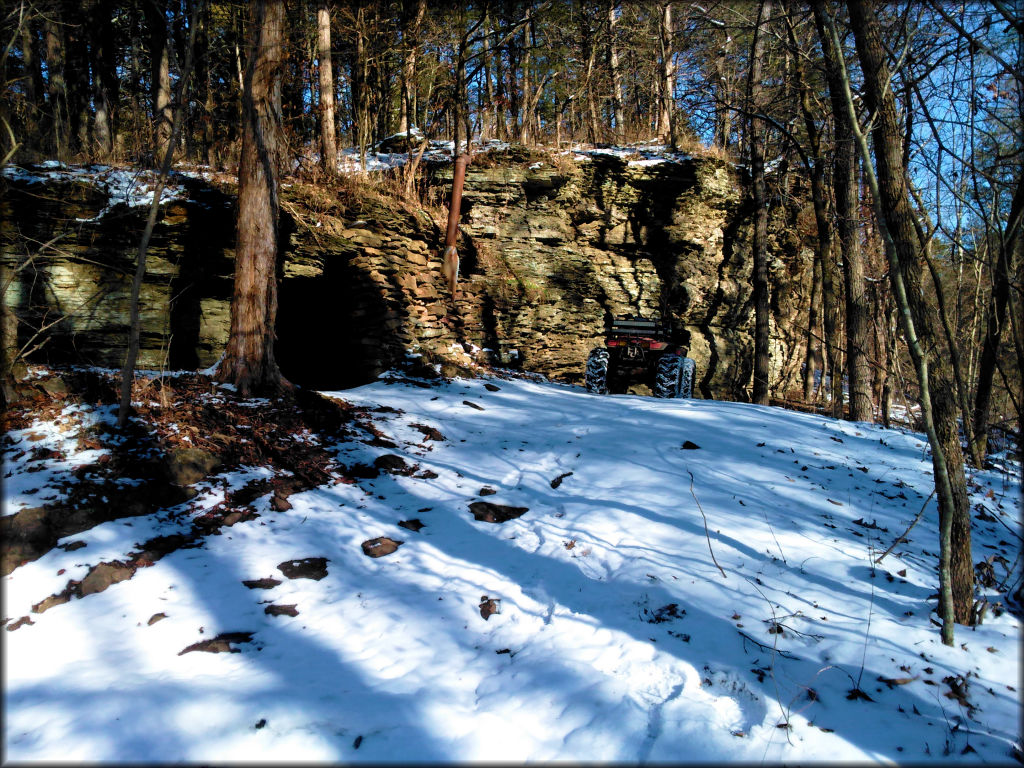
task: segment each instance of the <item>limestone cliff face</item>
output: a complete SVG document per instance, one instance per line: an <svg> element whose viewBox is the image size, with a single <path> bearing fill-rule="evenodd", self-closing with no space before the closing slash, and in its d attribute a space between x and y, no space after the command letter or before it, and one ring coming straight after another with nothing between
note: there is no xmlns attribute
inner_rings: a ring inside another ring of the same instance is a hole
<svg viewBox="0 0 1024 768"><path fill-rule="evenodd" d="M601 341L606 319L620 314L662 315L697 362L699 389L704 397L744 398L752 370L752 314L749 247L750 215L737 173L728 163L709 159L647 165L607 157L559 168L541 164L517 168L468 169L462 231L469 236L473 283L487 298L503 360L515 349L527 367L567 381L579 381L586 354ZM794 374L793 353L802 341L793 331L799 325L811 260L792 236L772 239L775 337L773 360L777 380Z"/></svg>
<svg viewBox="0 0 1024 768"><path fill-rule="evenodd" d="M566 172L546 168L470 171L466 196L470 205L464 230L475 241L485 273L508 274L502 282L489 280L503 349L518 348L527 368L576 381L589 349L600 343L607 317L624 314L648 316L658 313L671 324L698 363L700 386L705 396L732 391L749 378L749 262L737 251L744 215L739 187L726 166L712 162L631 166L613 157L572 167Z"/></svg>
<svg viewBox="0 0 1024 768"><path fill-rule="evenodd" d="M533 370L563 381L580 382L586 353L601 341L606 319L617 314L663 315L697 362L700 395L743 400L750 380L753 317L750 299L749 215L739 179L731 165L710 158L645 166L603 156L591 162L525 163L468 168L462 218L460 299L452 302L440 273L441 215L406 209L385 199L339 200L320 189L297 184L284 190L277 356L285 374L300 384L324 388L357 385L417 353L432 361L466 363L472 359ZM4 300L17 314L22 345L42 326L57 320L39 337L51 339L34 356L118 366L123 361L130 275L146 212L119 207L97 221L88 221L107 203L101 194L83 185L11 185L0 208L3 242ZM228 191L189 181L189 199L166 205L151 246L143 298L142 368L192 369L213 364L221 353L228 328L234 245L234 199ZM792 377L799 367L811 258L780 220L773 243L773 373L776 381ZM450 185L450 170L440 169L433 176L439 195ZM37 247L57 236L52 248Z"/></svg>
<svg viewBox="0 0 1024 768"><path fill-rule="evenodd" d="M34 351L28 359L85 363L119 368L123 363L128 333L130 291L137 249L149 210L118 205L103 214L110 199L104 192L82 181L50 181L39 184L10 183L0 197L0 224L3 301L18 317L18 345ZM229 322L229 302L233 284L234 198L203 183L189 181L188 198L165 204L148 252L146 279L141 291L141 368L193 368L215 362L222 352Z"/></svg>

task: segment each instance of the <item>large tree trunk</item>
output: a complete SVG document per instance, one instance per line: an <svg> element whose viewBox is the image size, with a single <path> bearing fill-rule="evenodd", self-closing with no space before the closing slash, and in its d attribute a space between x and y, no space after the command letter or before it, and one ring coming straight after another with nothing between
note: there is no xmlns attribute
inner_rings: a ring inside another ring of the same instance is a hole
<svg viewBox="0 0 1024 768"><path fill-rule="evenodd" d="M337 171L338 156L336 138L334 83L331 53L331 13L329 0L320 0L318 11L318 61L321 151L321 164L324 170L329 176L333 176Z"/></svg>
<svg viewBox="0 0 1024 768"><path fill-rule="evenodd" d="M615 30L617 22L616 1L610 0L608 8L608 31L609 37L608 60L611 77L612 89L612 105L614 121L613 136L619 141L623 140L625 135L625 124L622 97L622 76L619 61Z"/></svg>
<svg viewBox="0 0 1024 768"><path fill-rule="evenodd" d="M869 384L870 370L867 352L868 336L867 309L864 285L864 267L858 237L857 157L852 128L849 118L841 103L837 56L842 55L829 40L823 42L831 101L835 116L835 138L836 146L833 182L845 287L846 308L847 362L848 387L850 402L849 418L853 421L873 421L873 411Z"/></svg>
<svg viewBox="0 0 1024 768"><path fill-rule="evenodd" d="M63 26L55 15L45 16L44 26L47 72L47 85L53 146L53 150L58 160L65 161L70 160L68 106L67 89L65 77L65 52Z"/></svg>
<svg viewBox="0 0 1024 768"><path fill-rule="evenodd" d="M19 319L6 301L0 301L0 407L5 407L17 397L16 386L27 375L27 367L21 355L18 340ZM0 288L5 292L11 289L17 275L6 262L0 265Z"/></svg>
<svg viewBox="0 0 1024 768"><path fill-rule="evenodd" d="M281 132L281 77L283 64L284 0L259 0L253 7L256 40L250 51L244 79L242 152L239 167L237 236L234 292L231 307L231 326L225 354L218 372L218 380L235 385L242 397L260 390L276 390L285 385L274 356L274 346L277 305L276 261L278 252L279 182Z"/></svg>
<svg viewBox="0 0 1024 768"><path fill-rule="evenodd" d="M836 214L839 231L840 250L843 255L843 278L846 289L846 352L848 388L850 393L850 421L873 421L870 390L870 369L867 358L868 314L867 298L864 292L864 260L861 254L858 227L857 147L844 100L842 74L839 56L844 55L836 47L825 28L822 0L815 0L811 5L824 59L825 78L828 83L828 96L833 110L836 138L836 157L833 169L833 189L836 200Z"/></svg>
<svg viewBox="0 0 1024 768"><path fill-rule="evenodd" d="M25 74L24 85L27 104L25 126L25 136L31 146L36 149L41 149L40 140L40 118L43 101L44 86L39 51L39 42L34 25L35 17L29 16L23 20L20 30L23 66Z"/></svg>
<svg viewBox="0 0 1024 768"><path fill-rule="evenodd" d="M846 304L846 354L848 387L850 403L849 419L853 421L873 421L873 411L870 390L870 368L867 354L868 344L868 312L864 284L864 268L858 233L857 157L852 127L845 108L838 52L826 30L821 0L812 2L816 26L821 43L835 127L835 156L833 172L833 187L840 248L842 256Z"/></svg>
<svg viewBox="0 0 1024 768"><path fill-rule="evenodd" d="M927 375L919 382L922 392L922 409L932 412L933 432L932 457L939 502L940 528L949 532L948 573L954 621L965 625L972 621L973 581L970 520L963 456L957 426L958 408L955 397L955 384L947 361L942 355L926 354L938 348L935 328L939 325L934 308L926 303L921 284L920 243L913 221L914 214L909 202L903 165L902 133L879 23L874 11L864 0L849 0L850 20L864 78L864 97L873 117L872 135L880 198L878 202L899 270L890 270L891 280L902 280L902 286L894 282L894 292L905 292L908 312L920 341L919 349L914 349L912 332L906 333L914 355Z"/></svg>
<svg viewBox="0 0 1024 768"><path fill-rule="evenodd" d="M160 0L143 3L149 28L152 79L151 84L152 112L154 131L153 139L154 157L159 159L165 156L171 133L173 118L171 103L170 70L165 3Z"/></svg>
<svg viewBox="0 0 1024 768"><path fill-rule="evenodd" d="M845 290L846 312L846 352L848 388L850 405L848 417L852 421L874 422L870 383L871 373L868 355L868 309L864 281L864 265L857 233L857 161L851 133L847 127L843 132L837 146L833 181Z"/></svg>
<svg viewBox="0 0 1024 768"><path fill-rule="evenodd" d="M115 44L112 21L114 10L109 0L99 0L91 6L89 30L91 35L90 56L90 64L92 69L94 116L94 139L100 158L106 160L113 152L115 144L115 128L114 111L119 99L119 85L116 73Z"/></svg>
<svg viewBox="0 0 1024 768"><path fill-rule="evenodd" d="M770 355L769 350L769 299L767 241L767 224L768 216L764 174L763 121L751 116L747 120L752 184L752 200L754 211L754 224L752 248L753 270L752 282L755 319L752 402L759 404L769 404ZM749 113L757 112L760 108L762 58L764 54L766 27L770 19L773 0L763 0L754 34L747 91L747 108Z"/></svg>
<svg viewBox="0 0 1024 768"><path fill-rule="evenodd" d="M64 0L62 11L62 20L64 24L64 41L66 61L64 71L66 86L69 126L69 143L73 153L81 153L90 150L89 136L91 131L89 105L92 99L89 74L90 70L87 24L87 16L79 0Z"/></svg>

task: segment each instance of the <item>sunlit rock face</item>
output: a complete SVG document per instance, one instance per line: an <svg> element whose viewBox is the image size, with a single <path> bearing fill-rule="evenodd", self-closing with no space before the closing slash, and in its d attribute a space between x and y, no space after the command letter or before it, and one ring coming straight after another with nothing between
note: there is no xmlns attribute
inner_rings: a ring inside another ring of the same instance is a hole
<svg viewBox="0 0 1024 768"><path fill-rule="evenodd" d="M128 333L131 286L139 244L148 214L148 207L112 204L111 195L96 186L92 178L52 179L33 183L8 182L0 203L0 231L2 238L3 301L17 316L19 347L28 345L31 360L84 363L120 367L123 363ZM141 331L140 368L188 369L212 363L220 356L228 328L234 245L233 198L199 181L185 180L181 196L164 205L147 252L146 276L140 295Z"/></svg>
<svg viewBox="0 0 1024 768"><path fill-rule="evenodd" d="M329 388L359 385L417 354L450 373L476 361L537 371L561 381L580 382L587 352L601 342L606 320L617 314L662 315L698 365L698 396L745 400L751 377L753 310L750 294L750 213L739 174L729 163L711 158L637 165L616 157L596 157L583 163L562 159L468 167L461 222L459 299L453 302L439 268L445 213L440 206L410 210L384 194L353 198L298 184L283 189L277 357L286 376L301 385ZM123 360L131 276L147 209L115 206L86 184L10 184L2 204L4 280L14 277L3 299L17 313L22 344L44 323L57 320L43 335L52 338L34 357L119 367ZM235 227L232 190L189 179L184 194L164 208L149 250L142 300L142 368L184 369L209 366L219 358L229 328ZM793 380L801 362L812 259L782 212L773 219L771 241L773 379ZM431 172L431 197L443 202L450 184L450 168ZM38 244L60 235L53 248L40 252Z"/></svg>

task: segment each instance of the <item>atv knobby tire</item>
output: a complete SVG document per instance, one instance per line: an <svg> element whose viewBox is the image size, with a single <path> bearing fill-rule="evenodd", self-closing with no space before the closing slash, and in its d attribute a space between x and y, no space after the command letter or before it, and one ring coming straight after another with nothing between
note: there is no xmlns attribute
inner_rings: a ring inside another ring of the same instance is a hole
<svg viewBox="0 0 1024 768"><path fill-rule="evenodd" d="M589 354L586 367L585 380L586 388L589 392L597 394L608 394L607 378L609 363L609 352L606 348L600 347L592 350Z"/></svg>
<svg viewBox="0 0 1024 768"><path fill-rule="evenodd" d="M695 373L695 363L692 359L673 354L667 354L662 356L658 362L653 393L658 398L692 398Z"/></svg>
<svg viewBox="0 0 1024 768"><path fill-rule="evenodd" d="M693 398L696 368L695 360L684 356L683 361L679 397L684 398Z"/></svg>

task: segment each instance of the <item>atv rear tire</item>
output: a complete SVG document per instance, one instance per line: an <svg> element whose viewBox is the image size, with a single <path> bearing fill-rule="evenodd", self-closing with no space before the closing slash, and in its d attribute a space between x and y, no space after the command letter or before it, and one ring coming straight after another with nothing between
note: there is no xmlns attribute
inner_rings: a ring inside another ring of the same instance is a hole
<svg viewBox="0 0 1024 768"><path fill-rule="evenodd" d="M654 393L655 397L664 398L687 398L692 397L695 374L695 363L692 359L673 354L667 354L662 356L658 362L655 380Z"/></svg>
<svg viewBox="0 0 1024 768"><path fill-rule="evenodd" d="M596 394L608 394L607 378L609 363L609 353L606 348L598 347L591 351L587 360L585 377L586 389L590 392Z"/></svg>
<svg viewBox="0 0 1024 768"><path fill-rule="evenodd" d="M692 398L694 390L696 367L695 360L684 356L682 366L679 397L684 398Z"/></svg>

